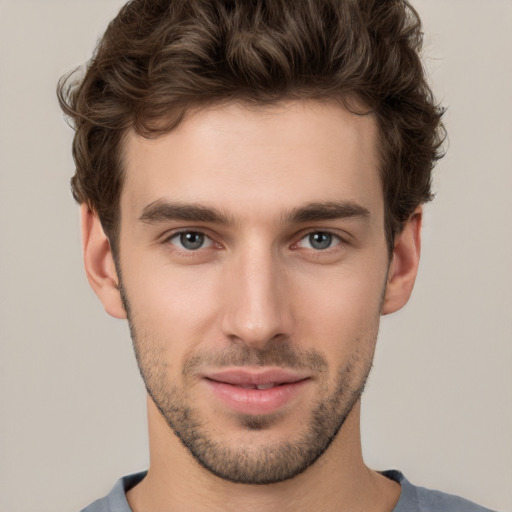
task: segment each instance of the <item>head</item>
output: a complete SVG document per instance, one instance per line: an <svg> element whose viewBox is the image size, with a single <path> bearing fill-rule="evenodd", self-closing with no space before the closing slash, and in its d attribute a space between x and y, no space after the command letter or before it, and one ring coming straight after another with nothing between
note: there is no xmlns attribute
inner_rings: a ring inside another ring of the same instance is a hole
<svg viewBox="0 0 512 512"><path fill-rule="evenodd" d="M172 130L193 110L210 105L237 101L252 105L270 105L293 98L338 102L359 115L373 115L378 125L379 170L385 202L385 225L388 248L392 251L394 238L417 206L431 199L431 174L443 138L442 111L435 103L425 77L419 54L422 43L421 23L416 13L406 0L381 1L377 0L274 0L251 2L219 0L160 0L151 2L131 0L110 24L87 67L86 76L77 78L75 73L62 78L58 88L59 102L76 129L73 147L76 173L72 180L73 195L78 202L87 204L97 213L115 251L119 228L119 203L123 182L123 139L131 128L144 137L157 137Z"/></svg>
<svg viewBox="0 0 512 512"><path fill-rule="evenodd" d="M420 205L430 199L430 177L441 139L440 110L433 102L418 55L421 44L420 22L407 1L273 0L169 0L129 2L109 27L80 82L66 77L59 86L61 104L76 126L74 153L77 171L72 183L75 198L83 204L84 250L89 279L108 312L130 322L137 359L149 395L154 429L168 427L197 461L211 472L232 481L259 484L286 480L309 468L338 438L344 424L347 437L355 440L353 415L371 366L380 315L400 308L407 301L415 277L419 251Z"/></svg>

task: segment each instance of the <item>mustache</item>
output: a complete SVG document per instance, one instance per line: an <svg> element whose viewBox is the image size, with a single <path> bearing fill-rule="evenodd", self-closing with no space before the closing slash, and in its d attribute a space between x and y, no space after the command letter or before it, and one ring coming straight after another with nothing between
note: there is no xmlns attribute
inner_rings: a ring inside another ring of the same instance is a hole
<svg viewBox="0 0 512 512"><path fill-rule="evenodd" d="M183 367L182 372L184 376L196 374L200 367L206 366L219 368L236 366L240 367L247 366L270 366L301 370L310 370L317 374L327 371L328 365L324 356L316 350L304 350L293 348L287 342L279 342L265 349L256 349L241 345L234 345L221 351L208 349L199 352L188 358Z"/></svg>

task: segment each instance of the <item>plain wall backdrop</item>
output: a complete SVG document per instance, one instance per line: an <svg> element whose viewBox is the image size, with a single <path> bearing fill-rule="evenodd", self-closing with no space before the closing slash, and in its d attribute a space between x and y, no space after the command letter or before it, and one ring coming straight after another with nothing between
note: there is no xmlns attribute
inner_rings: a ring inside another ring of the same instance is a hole
<svg viewBox="0 0 512 512"><path fill-rule="evenodd" d="M99 36L123 2L119 0L0 0L0 512L53 512L76 511L107 492L120 476L145 468L148 463L144 389L137 371L126 324L108 317L87 284L82 268L77 208L70 195L68 182L74 170L70 152L72 131L64 122L55 98L55 86L60 75L88 59ZM414 295L405 310L383 319L374 368L363 402L363 449L367 463L376 469L399 468L415 483L456 493L500 511L512 510L512 270L511 190L512 186L512 2L508 0L414 0L425 27L425 60L438 99L449 108L445 120L449 133L448 153L435 170L436 201L426 207L422 261Z"/></svg>

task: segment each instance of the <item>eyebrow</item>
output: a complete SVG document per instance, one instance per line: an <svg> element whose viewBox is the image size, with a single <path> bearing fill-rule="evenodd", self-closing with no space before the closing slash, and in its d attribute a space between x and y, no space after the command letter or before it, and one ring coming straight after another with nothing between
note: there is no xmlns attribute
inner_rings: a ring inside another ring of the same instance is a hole
<svg viewBox="0 0 512 512"><path fill-rule="evenodd" d="M156 224L168 221L177 220L189 222L201 222L225 225L231 225L235 223L231 217L214 208L193 204L168 202L162 199L158 199L145 207L139 217L140 221L149 224ZM343 201L335 202L330 201L326 202L313 202L293 209L282 217L286 223L296 224L346 218L368 218L370 214L369 210L363 206L353 201Z"/></svg>
<svg viewBox="0 0 512 512"><path fill-rule="evenodd" d="M190 222L202 222L220 224L233 224L233 220L218 210L217 209L194 204L172 203L159 199L146 206L139 217L139 221L150 224L155 224L173 220L178 220Z"/></svg>
<svg viewBox="0 0 512 512"><path fill-rule="evenodd" d="M305 206L293 209L284 219L291 223L301 223L340 219L345 218L361 218L366 219L370 217L370 211L365 207L353 201L341 201L337 202L315 202L307 204Z"/></svg>

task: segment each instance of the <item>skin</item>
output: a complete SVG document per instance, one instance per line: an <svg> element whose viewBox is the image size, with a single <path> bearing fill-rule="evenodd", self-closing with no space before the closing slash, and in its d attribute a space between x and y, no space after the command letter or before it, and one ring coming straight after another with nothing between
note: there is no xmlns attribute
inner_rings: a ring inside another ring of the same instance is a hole
<svg viewBox="0 0 512 512"><path fill-rule="evenodd" d="M373 357L380 316L400 309L409 298L417 271L420 248L421 209L414 213L396 239L391 259L385 243L383 196L378 171L375 120L370 116L355 116L337 105L294 101L270 107L251 108L237 104L215 106L191 114L174 131L153 141L128 133L124 145L126 177L121 197L121 226L117 269L106 237L94 212L82 205L84 259L88 278L108 313L117 318L129 318L139 365L149 392L148 409L151 464L147 477L126 495L134 512L153 510L242 510L255 511L350 510L391 511L399 497L400 486L366 467L361 454L359 422L361 394ZM255 372L276 368L291 368L298 361L306 383L285 404L267 413L238 412L213 393L204 375L227 367ZM322 410L330 412L320 421L329 440L299 474L282 475L269 485L233 482L233 475L220 463L232 460L250 476L250 468L276 468L289 467L298 454L285 461L286 447L298 446ZM185 432L191 422L210 444L203 456L213 453L208 462L202 461L180 442L176 432ZM180 234L184 232L204 234L205 243L194 250L187 249ZM311 233L330 235L325 249L312 244ZM222 215L220 219L197 214L197 206ZM190 206L196 207L194 220L190 220ZM273 453L278 461L261 459ZM335 208L335 218L325 213Z"/></svg>

